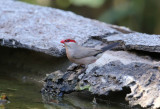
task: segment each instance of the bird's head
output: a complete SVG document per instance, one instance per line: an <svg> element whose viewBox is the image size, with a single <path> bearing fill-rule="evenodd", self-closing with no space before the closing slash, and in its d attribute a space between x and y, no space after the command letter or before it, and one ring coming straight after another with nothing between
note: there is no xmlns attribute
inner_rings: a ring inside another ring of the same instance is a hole
<svg viewBox="0 0 160 109"><path fill-rule="evenodd" d="M8 100L8 98L5 93L2 93L0 97L0 100Z"/></svg>
<svg viewBox="0 0 160 109"><path fill-rule="evenodd" d="M64 40L61 40L61 43L65 44L72 43L76 43L76 41L72 39L68 39Z"/></svg>

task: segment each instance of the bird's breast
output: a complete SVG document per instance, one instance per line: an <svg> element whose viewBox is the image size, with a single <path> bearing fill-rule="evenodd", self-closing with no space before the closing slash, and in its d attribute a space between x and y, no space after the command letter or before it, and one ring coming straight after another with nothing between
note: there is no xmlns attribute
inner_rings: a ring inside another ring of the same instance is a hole
<svg viewBox="0 0 160 109"><path fill-rule="evenodd" d="M69 60L73 62L74 62L73 55L73 51L72 51L66 47L66 54Z"/></svg>

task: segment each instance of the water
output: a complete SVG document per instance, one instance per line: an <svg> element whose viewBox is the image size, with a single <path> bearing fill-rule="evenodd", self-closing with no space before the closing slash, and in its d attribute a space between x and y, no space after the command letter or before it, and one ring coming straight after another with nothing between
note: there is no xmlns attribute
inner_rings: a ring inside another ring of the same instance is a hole
<svg viewBox="0 0 160 109"><path fill-rule="evenodd" d="M0 72L0 94L2 93L6 93L9 99L10 103L5 105L6 109L121 109L128 108L126 102L124 102L125 95L123 96L118 96L119 94L114 95L114 100L105 100L109 98L108 97L103 100L99 98L97 100L98 105L94 105L93 106L92 101L94 97L93 95L86 95L86 93L74 93L66 95L61 99L59 98L54 98L50 100L49 101L49 102L44 101L44 100L40 92L40 91L43 86L43 85L36 82L36 84L32 79L32 82L30 78L31 78L37 81L43 78L44 78L46 73L50 73L58 69L62 69L62 68L66 69L65 65L69 64L67 59L56 59L52 57L45 54L40 53L23 49L16 49L4 47L0 47L1 52L0 55L0 67L1 65ZM4 109L4 107L0 106L0 109ZM57 64L58 61L58 66Z"/></svg>
<svg viewBox="0 0 160 109"><path fill-rule="evenodd" d="M41 86L31 82L27 82L19 81L13 78L4 76L0 76L0 93L6 93L9 99L10 103L5 106L8 109L45 109L44 106L44 104L42 102L40 91Z"/></svg>
<svg viewBox="0 0 160 109"><path fill-rule="evenodd" d="M0 93L6 93L9 99L10 103L9 103L5 105L5 109L121 109L128 108L127 105L122 104L124 103L115 103L107 100L97 99L98 104L96 105L95 106L92 102L93 96L88 96L82 93L75 93L66 95L62 98L54 98L48 102L45 100L41 98L43 98L40 92L42 85L37 83L31 82L32 81L28 82L19 80L6 76L2 75L0 75ZM0 109L4 109L4 107L0 107Z"/></svg>

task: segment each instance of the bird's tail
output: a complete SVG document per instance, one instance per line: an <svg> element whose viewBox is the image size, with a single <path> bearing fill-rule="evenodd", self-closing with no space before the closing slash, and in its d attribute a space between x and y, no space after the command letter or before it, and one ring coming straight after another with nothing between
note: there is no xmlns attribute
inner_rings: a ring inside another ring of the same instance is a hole
<svg viewBox="0 0 160 109"><path fill-rule="evenodd" d="M113 48L118 45L119 45L119 42L115 42L117 43L113 43L106 46L102 48L101 48L103 52L107 50L109 50Z"/></svg>

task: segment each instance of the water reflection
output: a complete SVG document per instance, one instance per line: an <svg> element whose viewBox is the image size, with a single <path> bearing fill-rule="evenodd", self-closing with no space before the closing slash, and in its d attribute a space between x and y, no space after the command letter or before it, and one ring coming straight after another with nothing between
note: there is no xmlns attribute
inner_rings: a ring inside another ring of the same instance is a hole
<svg viewBox="0 0 160 109"><path fill-rule="evenodd" d="M63 98L55 97L48 95L41 95L40 91L43 85L32 82L25 81L25 82L17 80L13 78L6 76L2 75L2 73L0 73L0 93L6 93L7 97L8 96L10 103L0 106L0 109L130 109L130 107L123 101L122 100L118 100L119 98L117 98L116 97L117 101L114 102L111 100L102 99L94 96L92 95L88 95L84 93L74 93L65 95ZM95 97L96 99L97 104L96 104L92 102L94 98Z"/></svg>
<svg viewBox="0 0 160 109"><path fill-rule="evenodd" d="M0 97L0 109L5 109L5 105L11 102L9 100L5 93L2 93Z"/></svg>
<svg viewBox="0 0 160 109"><path fill-rule="evenodd" d="M77 108L76 107L71 105L66 102L64 102L66 101L62 99L64 98L59 97L55 97L48 95L42 95L43 103L44 103L44 107L47 109L56 109L54 108L59 109L79 109Z"/></svg>
<svg viewBox="0 0 160 109"><path fill-rule="evenodd" d="M113 102L112 101L99 98L95 98L94 96L90 96L89 94L89 96L85 94L83 96L83 93L80 93L76 92L78 93L74 93L67 95L66 95L62 98L58 97L54 97L50 95L42 95L43 102L45 103L44 107L48 109L55 109L56 106L56 109L121 109L119 108L124 109L131 109L131 107L127 104L123 102L125 101ZM95 103L93 103L93 99L94 100L96 99L97 102Z"/></svg>

